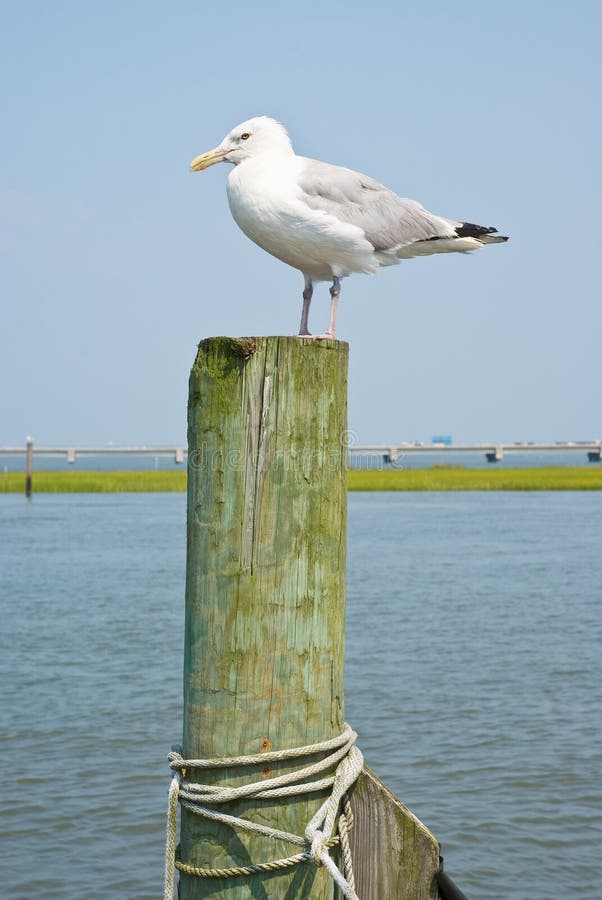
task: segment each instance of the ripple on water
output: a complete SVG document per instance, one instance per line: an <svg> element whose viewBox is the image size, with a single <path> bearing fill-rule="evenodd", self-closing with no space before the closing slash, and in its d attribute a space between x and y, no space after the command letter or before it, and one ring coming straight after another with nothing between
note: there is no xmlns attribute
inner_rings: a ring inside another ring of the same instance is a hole
<svg viewBox="0 0 602 900"><path fill-rule="evenodd" d="M602 882L599 845L602 822L600 713L602 620L600 614L602 504L594 494L487 494L350 495L347 624L347 718L358 731L367 762L441 840L448 870L469 897L494 900L590 899ZM0 739L4 801L0 811L0 852L3 896L10 898L155 898L162 889L164 811L169 777L165 755L181 733L185 497L181 495L45 496L26 504L18 497L0 497L0 591L4 602L0 655L0 679L11 688L4 701Z"/></svg>

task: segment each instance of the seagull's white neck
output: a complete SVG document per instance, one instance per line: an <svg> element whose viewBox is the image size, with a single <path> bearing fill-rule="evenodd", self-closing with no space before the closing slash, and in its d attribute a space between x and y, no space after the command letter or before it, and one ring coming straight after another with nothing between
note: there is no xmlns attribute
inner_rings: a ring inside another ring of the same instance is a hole
<svg viewBox="0 0 602 900"><path fill-rule="evenodd" d="M283 204L294 203L297 193L296 181L299 170L304 161L292 151L288 153L278 152L266 152L254 155L240 162L230 170L226 183L227 194L233 216L243 231L256 240L255 234L250 234L260 220L272 221L273 211Z"/></svg>

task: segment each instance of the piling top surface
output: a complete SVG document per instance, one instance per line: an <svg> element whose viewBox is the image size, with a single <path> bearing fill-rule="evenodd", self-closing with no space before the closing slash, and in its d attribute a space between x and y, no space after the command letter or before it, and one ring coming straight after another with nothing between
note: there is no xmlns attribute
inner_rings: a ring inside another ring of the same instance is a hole
<svg viewBox="0 0 602 900"><path fill-rule="evenodd" d="M229 345L232 352L246 358L254 352L259 345L269 341L295 342L304 348L311 347L320 347L329 349L348 350L348 343L335 339L319 339L312 337L305 337L293 335L247 336L238 337L218 335L201 339L198 345L198 351L206 351L209 347L220 344L225 347Z"/></svg>

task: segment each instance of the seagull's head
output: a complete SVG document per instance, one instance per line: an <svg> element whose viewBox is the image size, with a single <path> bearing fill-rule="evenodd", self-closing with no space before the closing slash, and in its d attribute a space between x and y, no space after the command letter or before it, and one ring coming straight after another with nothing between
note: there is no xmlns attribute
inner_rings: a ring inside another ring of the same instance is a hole
<svg viewBox="0 0 602 900"><path fill-rule="evenodd" d="M293 151L290 139L286 130L280 123L273 119L265 116L259 116L247 120L233 128L217 147L198 156L190 163L191 172L203 170L218 162L227 162L237 165L248 159L267 154L278 155L291 155Z"/></svg>

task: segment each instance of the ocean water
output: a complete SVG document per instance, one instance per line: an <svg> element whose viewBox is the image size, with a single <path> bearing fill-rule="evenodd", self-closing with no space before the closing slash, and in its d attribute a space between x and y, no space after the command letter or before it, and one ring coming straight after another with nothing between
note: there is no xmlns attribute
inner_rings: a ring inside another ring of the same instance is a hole
<svg viewBox="0 0 602 900"><path fill-rule="evenodd" d="M602 500L598 493L472 493L350 494L349 501L346 708L369 765L439 838L450 874L471 900L575 900L602 896L602 705L601 700ZM154 898L162 895L164 808L169 777L164 755L181 734L185 509L183 494L118 495L37 495L30 503L15 495L0 496L0 675L3 694L0 727L3 802L0 811L0 896L8 898Z"/></svg>

